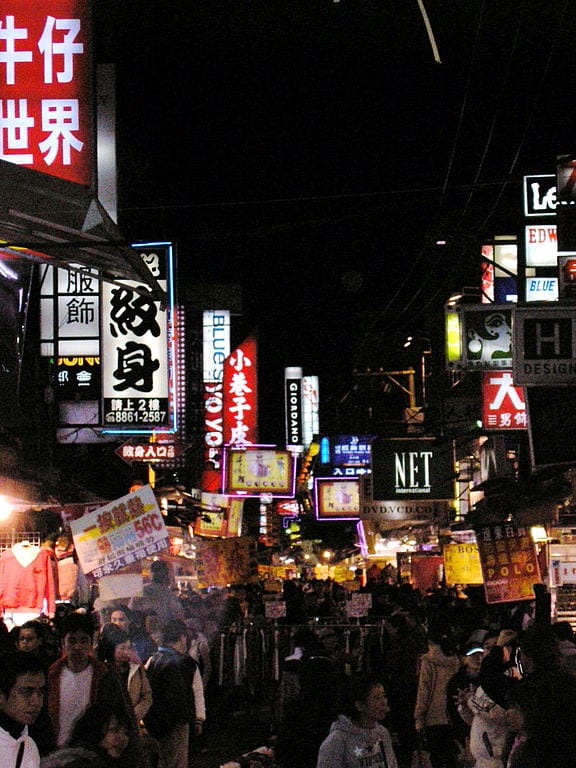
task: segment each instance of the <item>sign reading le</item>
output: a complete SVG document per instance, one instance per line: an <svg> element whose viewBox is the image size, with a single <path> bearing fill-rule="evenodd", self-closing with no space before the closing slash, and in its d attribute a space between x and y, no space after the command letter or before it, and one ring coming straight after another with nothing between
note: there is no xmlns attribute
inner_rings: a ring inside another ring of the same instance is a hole
<svg viewBox="0 0 576 768"><path fill-rule="evenodd" d="M516 307L514 318L514 340L513 377L515 385L546 385L573 384L576 371L576 307L548 306L544 308Z"/></svg>

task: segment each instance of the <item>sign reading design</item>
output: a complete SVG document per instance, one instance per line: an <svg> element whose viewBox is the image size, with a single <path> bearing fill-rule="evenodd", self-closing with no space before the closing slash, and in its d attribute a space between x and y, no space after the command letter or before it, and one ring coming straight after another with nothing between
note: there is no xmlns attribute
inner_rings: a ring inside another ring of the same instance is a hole
<svg viewBox="0 0 576 768"><path fill-rule="evenodd" d="M428 438L414 439L395 438L389 439L378 438L372 444L372 497L379 500L414 499L453 499L453 487L454 475L450 442L440 443Z"/></svg>

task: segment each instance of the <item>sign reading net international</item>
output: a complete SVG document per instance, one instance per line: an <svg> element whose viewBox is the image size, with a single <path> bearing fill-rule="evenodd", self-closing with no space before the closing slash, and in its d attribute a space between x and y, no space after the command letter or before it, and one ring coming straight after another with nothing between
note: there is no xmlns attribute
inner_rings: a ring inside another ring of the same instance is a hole
<svg viewBox="0 0 576 768"><path fill-rule="evenodd" d="M102 367L103 425L111 432L139 431L146 432L172 429L174 410L174 397L173 372L174 354L172 332L172 246L164 242L134 246L160 286L165 289L168 301L164 308L151 296L132 290L135 284L128 281L120 285L105 283L102 289Z"/></svg>
<svg viewBox="0 0 576 768"><path fill-rule="evenodd" d="M442 442L426 438L414 439L394 438L388 439L378 438L372 442L372 499L392 501L402 499L424 500L431 499L452 499L454 495L453 484L454 474L450 441Z"/></svg>
<svg viewBox="0 0 576 768"><path fill-rule="evenodd" d="M513 601L535 599L534 584L540 583L540 571L534 543L530 536L528 528L519 526L512 522L503 522L499 524L479 527L476 531L476 535L484 582L486 602L490 604Z"/></svg>
<svg viewBox="0 0 576 768"><path fill-rule="evenodd" d="M169 536L152 488L148 485L135 491L70 522L75 547L83 572L98 578L111 574L126 566L164 550L169 547Z"/></svg>

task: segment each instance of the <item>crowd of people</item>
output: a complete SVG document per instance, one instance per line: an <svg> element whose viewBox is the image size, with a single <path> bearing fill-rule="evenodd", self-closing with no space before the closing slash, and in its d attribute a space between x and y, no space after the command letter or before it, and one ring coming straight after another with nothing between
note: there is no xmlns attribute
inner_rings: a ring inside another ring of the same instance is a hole
<svg viewBox="0 0 576 768"><path fill-rule="evenodd" d="M371 607L363 622L380 628L381 655L367 663L367 650L343 645L339 624L345 620L346 590L330 580L286 580L281 591L287 615L274 623L286 623L292 631L290 652L281 660L271 696L271 714L264 744L252 752L237 756L227 765L276 768L406 768L427 763L432 768L519 768L576 767L576 645L571 625L537 612L532 601L486 606L480 589L431 589L424 593L407 584L398 584L387 576L361 585L359 590L372 593ZM70 605L53 621L41 616L10 629L0 623L0 765L10 768L192 768L206 722L221 717L219 697L213 695L220 633L243 626L265 626L265 584L239 585L209 601L198 593L176 594L166 562L157 560L141 597L81 608Z"/></svg>

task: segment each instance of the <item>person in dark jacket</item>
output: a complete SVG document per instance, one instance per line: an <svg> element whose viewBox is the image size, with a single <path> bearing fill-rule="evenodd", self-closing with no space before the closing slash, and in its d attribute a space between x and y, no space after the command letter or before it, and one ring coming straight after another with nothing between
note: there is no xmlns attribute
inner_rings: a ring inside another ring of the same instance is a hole
<svg viewBox="0 0 576 768"><path fill-rule="evenodd" d="M160 745L160 768L188 768L190 723L193 724L195 735L201 735L205 716L204 692L202 678L197 664L187 652L187 626L181 619L174 619L167 622L162 629L161 644L145 665L151 686L153 702L143 721L151 736L157 739Z"/></svg>

